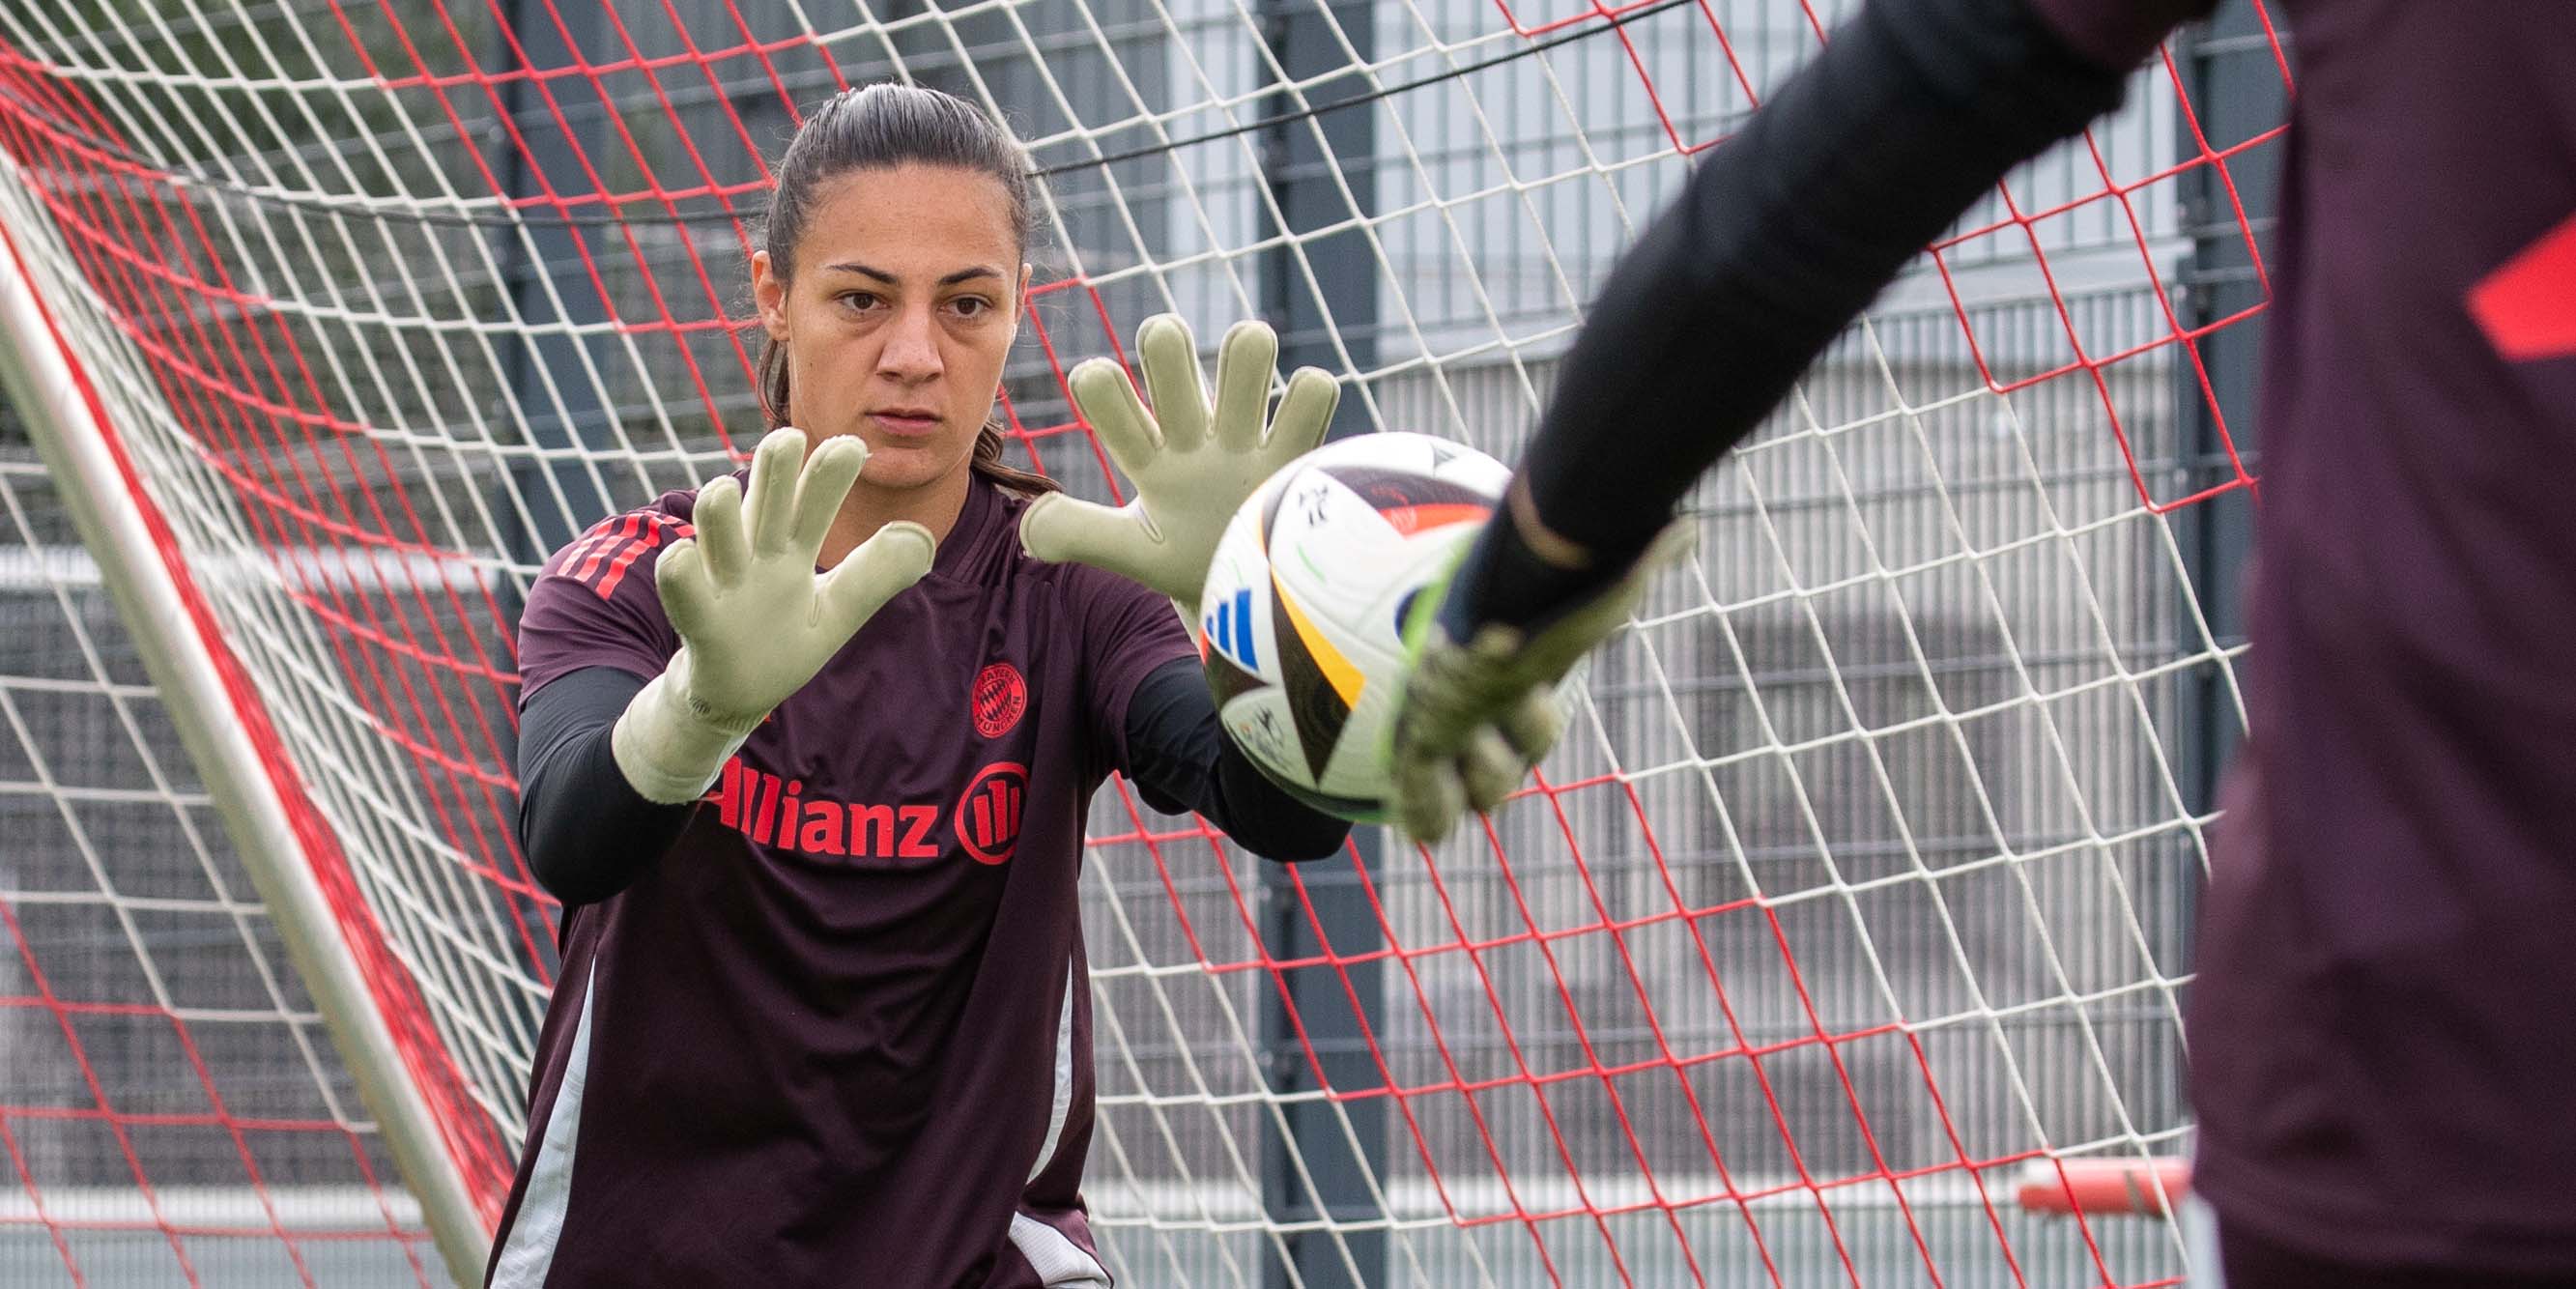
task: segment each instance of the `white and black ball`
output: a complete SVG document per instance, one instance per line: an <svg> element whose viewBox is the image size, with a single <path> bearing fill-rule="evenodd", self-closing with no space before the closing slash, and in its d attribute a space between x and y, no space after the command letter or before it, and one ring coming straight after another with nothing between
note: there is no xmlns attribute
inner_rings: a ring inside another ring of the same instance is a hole
<svg viewBox="0 0 2576 1289"><path fill-rule="evenodd" d="M1401 633L1414 596L1449 570L1503 497L1510 471L1489 456L1449 441L1417 434L1389 432L1356 436L1326 445L1283 468L1246 499L1221 539L1202 594L1200 632L1205 671L1226 731L1257 766L1287 791L1321 810L1360 822L1383 822L1389 730L1406 652Z"/></svg>

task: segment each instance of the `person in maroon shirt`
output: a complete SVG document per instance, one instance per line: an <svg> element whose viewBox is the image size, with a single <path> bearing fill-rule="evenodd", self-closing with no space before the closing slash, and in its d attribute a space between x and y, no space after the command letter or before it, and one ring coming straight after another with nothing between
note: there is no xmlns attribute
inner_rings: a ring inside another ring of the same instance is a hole
<svg viewBox="0 0 2576 1289"><path fill-rule="evenodd" d="M1107 774L1123 771L1158 809L1198 809L1253 851L1284 861L1334 854L1348 829L1276 790L1223 738L1174 594L1192 597L1214 540L1145 498L1123 515L1056 496L1048 481L1001 466L991 414L1026 283L1031 181L1019 150L975 107L926 89L875 86L837 96L807 120L784 156L754 288L770 338L760 389L772 425L746 472L603 521L549 560L522 614L521 838L535 873L563 903L563 967L535 1053L529 1135L486 1273L492 1287L881 1285L889 1289L1106 1288L1079 1190L1092 1124L1091 1004L1078 917L1077 880L1088 802ZM1161 318L1138 342L1164 426L1123 441L1129 472L1192 489L1227 511L1281 461L1319 440L1334 408L1330 380L1301 372L1262 434L1276 348L1263 327L1228 335L1210 410L1187 329ZM1028 518L1048 510L1101 520L1157 519L1154 542L1125 557L1114 540L1063 564ZM1076 399L1131 403L1125 380L1079 375Z"/></svg>
<svg viewBox="0 0 2576 1289"><path fill-rule="evenodd" d="M2576 7L2542 0L2274 0L2298 63L2262 390L2265 465L2246 677L2251 728L2214 850L2187 1026L2198 1138L2193 1187L2217 1209L2230 1288L2576 1285L2576 635ZM2011 168L2115 105L2130 73L2176 23L2207 13L2215 0L1872 0L1702 168L1615 269L1571 351L1509 498L1429 612L1397 722L1395 805L1409 832L1432 837L1511 790L1553 736L1534 705L1568 663L1613 626L1656 534L1698 475L1757 425L1799 373L1903 265Z"/></svg>

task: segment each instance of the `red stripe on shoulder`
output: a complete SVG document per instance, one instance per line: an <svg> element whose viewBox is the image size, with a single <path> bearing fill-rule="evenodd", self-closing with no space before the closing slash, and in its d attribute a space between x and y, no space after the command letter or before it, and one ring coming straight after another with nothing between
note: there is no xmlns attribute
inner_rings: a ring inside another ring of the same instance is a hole
<svg viewBox="0 0 2576 1289"><path fill-rule="evenodd" d="M571 570L570 575L581 582L591 582L615 554L637 539L644 530L643 516L631 513L617 518L613 533L601 541L594 543L578 570Z"/></svg>
<svg viewBox="0 0 2576 1289"><path fill-rule="evenodd" d="M611 559L604 574L593 588L605 599L612 595L630 567L645 553L668 542L692 536L695 529L666 515L650 515L651 524L641 539L628 544Z"/></svg>
<svg viewBox="0 0 2576 1289"><path fill-rule="evenodd" d="M612 530L622 517L613 517L586 530L565 547L550 563L552 574L571 577L593 548L613 539Z"/></svg>
<svg viewBox="0 0 2576 1289"><path fill-rule="evenodd" d="M549 562L554 574L582 582L605 598L614 591L625 571L646 551L695 534L694 526L672 515L656 511L635 511L610 516L593 524Z"/></svg>

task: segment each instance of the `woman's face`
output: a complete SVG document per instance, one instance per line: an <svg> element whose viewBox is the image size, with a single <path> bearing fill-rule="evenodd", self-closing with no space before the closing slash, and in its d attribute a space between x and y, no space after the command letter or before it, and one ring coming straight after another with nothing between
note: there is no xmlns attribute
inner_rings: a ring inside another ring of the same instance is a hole
<svg viewBox="0 0 2576 1289"><path fill-rule="evenodd" d="M949 479L966 469L974 443L994 404L1026 277L1007 192L999 179L971 169L910 164L895 168L852 170L818 185L793 259L793 281L781 281L764 251L753 258L755 292L766 331L786 351L790 382L790 422L816 442L829 435L857 434L872 451L862 478L878 488L914 489Z"/></svg>

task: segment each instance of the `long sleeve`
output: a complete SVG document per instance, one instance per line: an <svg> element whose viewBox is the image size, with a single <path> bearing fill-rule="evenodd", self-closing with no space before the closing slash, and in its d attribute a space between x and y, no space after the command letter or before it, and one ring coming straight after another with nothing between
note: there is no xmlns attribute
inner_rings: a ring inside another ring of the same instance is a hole
<svg viewBox="0 0 2576 1289"><path fill-rule="evenodd" d="M1213 699L1194 659L1167 661L1141 681L1127 703L1126 734L1129 776L1149 804L1168 812L1195 810L1252 852L1283 863L1326 858L1340 851L1351 827L1346 821L1314 810L1270 782L1223 732Z"/></svg>
<svg viewBox="0 0 2576 1289"><path fill-rule="evenodd" d="M568 906L603 900L630 885L676 842L696 802L662 805L644 800L619 771L610 749L610 728L645 682L615 667L595 666L571 672L548 683L529 698L521 715L518 762L521 790L518 824L520 843L541 885Z"/></svg>
<svg viewBox="0 0 2576 1289"><path fill-rule="evenodd" d="M1454 635L1484 620L1526 625L1624 572L1711 463L1750 434L1821 351L1917 253L2019 163L2118 104L2130 66L2175 19L2211 7L2211 0L2161 0L2116 32L2062 31L2036 0L1873 0L1737 134L1719 147L1613 270L1563 367L1518 480L1540 525L1596 557L1586 571L1552 575L1509 523L1492 524L1465 569L1447 621Z"/></svg>

